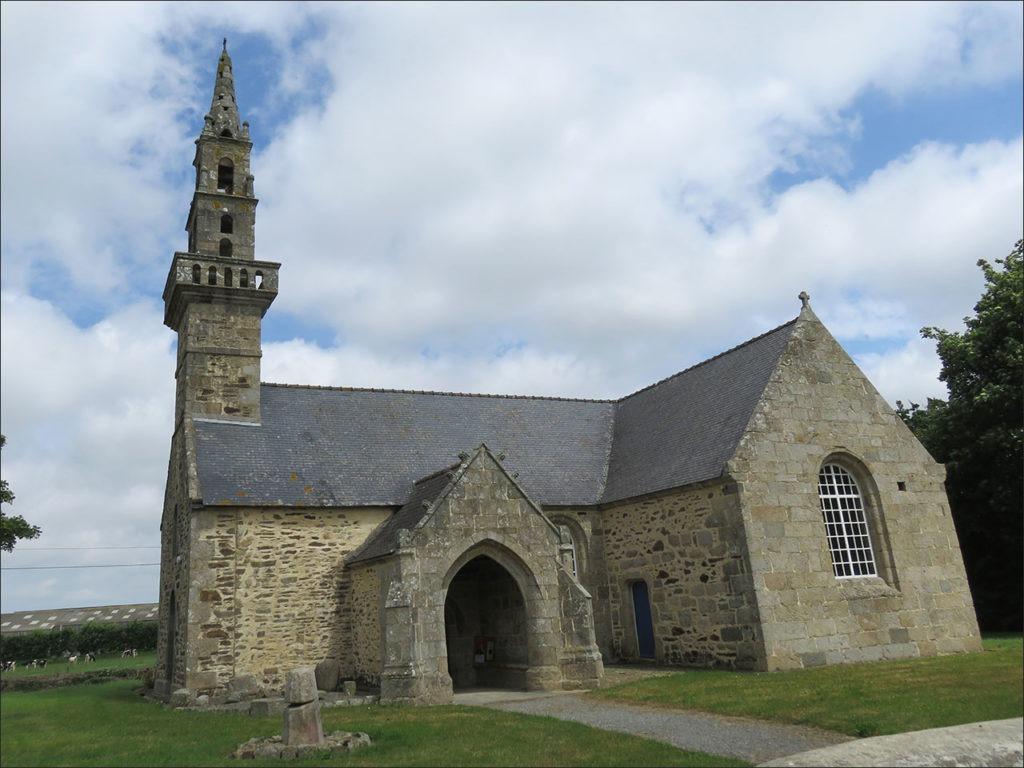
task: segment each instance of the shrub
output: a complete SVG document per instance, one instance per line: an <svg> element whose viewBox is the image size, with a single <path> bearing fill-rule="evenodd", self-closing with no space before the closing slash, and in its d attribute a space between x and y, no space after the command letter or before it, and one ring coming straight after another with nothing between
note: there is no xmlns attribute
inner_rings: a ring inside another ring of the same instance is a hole
<svg viewBox="0 0 1024 768"><path fill-rule="evenodd" d="M23 661L39 658L55 658L67 653L72 654L90 652L101 654L119 652L126 648L134 648L141 651L156 649L158 625L154 622L131 622L120 624L88 624L81 627L55 630L39 630L23 634L0 636L0 659Z"/></svg>

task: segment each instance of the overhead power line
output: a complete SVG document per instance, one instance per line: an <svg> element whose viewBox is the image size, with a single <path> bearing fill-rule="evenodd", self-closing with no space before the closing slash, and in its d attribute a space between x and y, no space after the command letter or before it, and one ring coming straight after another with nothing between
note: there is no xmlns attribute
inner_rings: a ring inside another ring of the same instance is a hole
<svg viewBox="0 0 1024 768"><path fill-rule="evenodd" d="M132 564L102 564L80 565L42 566L26 566L4 567L0 568L2 571L25 570L75 569L82 568L107 568L130 567L140 567L157 566L161 563L136 563Z"/></svg>

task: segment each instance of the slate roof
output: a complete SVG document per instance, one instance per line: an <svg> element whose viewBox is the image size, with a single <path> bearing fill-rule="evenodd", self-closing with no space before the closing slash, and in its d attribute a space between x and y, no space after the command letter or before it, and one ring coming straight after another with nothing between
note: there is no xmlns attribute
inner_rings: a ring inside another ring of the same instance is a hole
<svg viewBox="0 0 1024 768"><path fill-rule="evenodd" d="M706 480L719 476L732 456L792 331L795 320L742 345L628 396L617 403L607 482L601 501L608 502Z"/></svg>
<svg viewBox="0 0 1024 768"><path fill-rule="evenodd" d="M795 325L795 320L618 401L339 388L262 384L260 426L196 419L197 461L201 493L205 504L310 506L407 506L415 480L451 463L456 454L484 443L507 456L503 463L533 499L544 506L589 505L618 500L718 477L734 450Z"/></svg>
<svg viewBox="0 0 1024 768"><path fill-rule="evenodd" d="M428 505L433 503L448 486L458 465L454 465L415 482L409 500L393 515L373 532L361 548L354 551L347 559L350 563L365 561L393 552L397 547L399 529L412 530L425 514Z"/></svg>
<svg viewBox="0 0 1024 768"><path fill-rule="evenodd" d="M509 471L520 471L527 493L550 504L596 504L604 484L612 432L613 402L442 393L261 385L261 426L196 420L197 463L204 504L316 506L401 506L408 498L413 481L450 463L459 453L484 443L506 453Z"/></svg>

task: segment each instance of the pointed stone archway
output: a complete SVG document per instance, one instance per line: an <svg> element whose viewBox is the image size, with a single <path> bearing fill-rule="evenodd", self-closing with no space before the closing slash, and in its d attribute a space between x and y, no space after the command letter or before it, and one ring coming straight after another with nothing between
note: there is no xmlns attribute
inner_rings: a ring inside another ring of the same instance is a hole
<svg viewBox="0 0 1024 768"><path fill-rule="evenodd" d="M457 570L447 587L444 613L448 671L454 690L476 687L526 689L526 672L529 666L526 601L516 581L507 570L487 555L478 555Z"/></svg>
<svg viewBox="0 0 1024 768"><path fill-rule="evenodd" d="M560 687L561 676L558 666L558 651L563 641L550 617L558 614L557 600L541 589L536 577L524 560L509 548L493 540L485 540L467 549L449 568L444 578L446 661L453 688L472 687L493 687L531 690Z"/></svg>
<svg viewBox="0 0 1024 768"><path fill-rule="evenodd" d="M445 485L421 508L427 510L410 529L397 531L395 551L378 565L382 581L387 585L383 613L384 654L381 681L381 700L433 703L451 702L454 687L491 686L538 690L595 687L603 673L601 655L595 643L590 595L560 561L560 532L483 445L447 476Z"/></svg>

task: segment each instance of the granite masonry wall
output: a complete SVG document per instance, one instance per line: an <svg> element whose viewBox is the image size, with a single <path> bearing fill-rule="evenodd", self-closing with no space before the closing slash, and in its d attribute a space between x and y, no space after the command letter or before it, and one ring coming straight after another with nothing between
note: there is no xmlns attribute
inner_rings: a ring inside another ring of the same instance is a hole
<svg viewBox="0 0 1024 768"><path fill-rule="evenodd" d="M769 670L978 650L981 641L944 486L944 467L937 465L811 311L805 308L728 470L738 484ZM865 499L873 547L880 566L878 577L837 579L833 573L818 496L817 475L824 461L840 463L856 478Z"/></svg>
<svg viewBox="0 0 1024 768"><path fill-rule="evenodd" d="M592 610L596 642L605 659L613 658L611 634L610 598L604 553L603 534L600 524L600 513L596 507L550 507L543 510L554 525L568 527L573 538L576 551L577 579L592 597Z"/></svg>
<svg viewBox="0 0 1024 768"><path fill-rule="evenodd" d="M382 508L310 509L203 508L192 515L189 632L189 687L197 690L216 689L237 675L252 674L267 688L280 688L286 670L332 658L341 661L343 674L351 674L351 602L345 595L344 560L391 512Z"/></svg>
<svg viewBox="0 0 1024 768"><path fill-rule="evenodd" d="M261 312L258 306L224 303L193 303L187 307L179 334L177 380L177 408L190 416L258 421L260 399L260 346Z"/></svg>
<svg viewBox="0 0 1024 768"><path fill-rule="evenodd" d="M159 620L155 677L163 695L185 684L187 650L187 635L190 525L189 520L191 511L187 488L187 465L184 427L180 426L172 439L161 527L161 557L159 591Z"/></svg>
<svg viewBox="0 0 1024 768"><path fill-rule="evenodd" d="M762 669L764 658L750 569L746 556L743 528L735 486L727 482L717 482L686 488L610 506L600 512L600 534L607 577L612 657L630 660L638 658L637 639L632 600L632 582L647 582L655 637L655 660L667 664L747 669Z"/></svg>
<svg viewBox="0 0 1024 768"><path fill-rule="evenodd" d="M349 571L350 588L349 593L351 624L351 663L352 675L361 682L374 686L379 685L382 665L382 646L381 615L383 598L379 571L373 564L356 566Z"/></svg>

